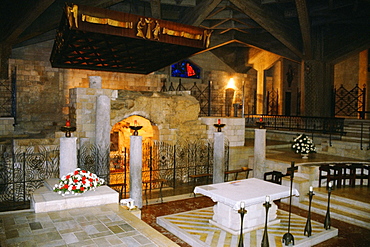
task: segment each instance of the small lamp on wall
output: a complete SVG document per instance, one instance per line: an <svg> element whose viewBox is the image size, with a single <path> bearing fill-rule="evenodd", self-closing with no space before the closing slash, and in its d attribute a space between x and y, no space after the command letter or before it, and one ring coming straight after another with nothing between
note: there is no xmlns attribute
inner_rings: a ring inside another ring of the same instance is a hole
<svg viewBox="0 0 370 247"><path fill-rule="evenodd" d="M231 110L234 96L235 92L235 85L233 77L232 79L231 77L227 85L225 92L225 108L226 116L230 116L231 114Z"/></svg>
<svg viewBox="0 0 370 247"><path fill-rule="evenodd" d="M65 132L65 137L71 137L71 132L72 132L76 131L76 127L71 126L70 120L66 120L65 126L63 126L61 127L61 131Z"/></svg>
<svg viewBox="0 0 370 247"><path fill-rule="evenodd" d="M134 124L133 126L131 125L128 127L132 130L134 130L133 135L136 136L138 135L138 130L139 130L144 126L139 126L136 119L135 121L134 119Z"/></svg>

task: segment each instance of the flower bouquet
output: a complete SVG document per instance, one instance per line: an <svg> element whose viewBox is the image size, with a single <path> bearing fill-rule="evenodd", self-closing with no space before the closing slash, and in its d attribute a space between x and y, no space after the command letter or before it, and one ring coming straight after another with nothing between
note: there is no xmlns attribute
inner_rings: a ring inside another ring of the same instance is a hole
<svg viewBox="0 0 370 247"><path fill-rule="evenodd" d="M78 195L90 190L94 190L98 187L104 184L104 179L98 178L96 174L78 168L73 172L69 173L65 176L60 179L59 184L54 184L53 191L64 196L68 194L76 194Z"/></svg>
<svg viewBox="0 0 370 247"><path fill-rule="evenodd" d="M292 145L292 149L294 149L296 153L305 154L316 152L316 148L312 140L304 134L302 134L300 135L294 139L294 143Z"/></svg>

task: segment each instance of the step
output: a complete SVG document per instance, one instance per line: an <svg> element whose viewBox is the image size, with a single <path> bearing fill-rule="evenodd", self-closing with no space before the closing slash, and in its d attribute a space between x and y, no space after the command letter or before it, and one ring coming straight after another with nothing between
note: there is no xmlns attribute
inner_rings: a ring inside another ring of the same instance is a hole
<svg viewBox="0 0 370 247"><path fill-rule="evenodd" d="M45 212L56 211L68 209L87 207L92 206L103 205L113 203L119 204L119 197L118 193L114 190L105 185L99 187L94 191L88 191L82 194L74 195L69 195L63 196L57 193L52 191L53 186L59 182L59 179L55 178L50 178L52 179L48 179L43 183L46 185L38 189L32 194L31 203L31 207L36 213Z"/></svg>
<svg viewBox="0 0 370 247"><path fill-rule="evenodd" d="M357 225L365 228L370 229L370 204L353 200L347 198L331 195L330 200L330 212L331 218L343 221L348 223ZM327 209L327 199L328 195L326 193L317 192L316 191L312 201L311 210L312 212L317 213L321 215L326 215ZM308 196L306 196L305 200L299 203L299 207L303 209L308 210L309 204Z"/></svg>

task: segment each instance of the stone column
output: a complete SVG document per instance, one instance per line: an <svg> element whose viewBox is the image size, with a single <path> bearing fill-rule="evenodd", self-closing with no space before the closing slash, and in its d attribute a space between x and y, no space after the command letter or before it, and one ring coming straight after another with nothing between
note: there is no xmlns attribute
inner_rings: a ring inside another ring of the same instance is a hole
<svg viewBox="0 0 370 247"><path fill-rule="evenodd" d="M60 138L60 172L59 174L60 178L75 170L77 167L77 137L64 137Z"/></svg>
<svg viewBox="0 0 370 247"><path fill-rule="evenodd" d="M96 110L96 114L95 135L96 137L95 142L98 147L103 148L103 150L110 147L110 132L111 128L110 123L110 99L108 96L104 95L100 95L97 97Z"/></svg>
<svg viewBox="0 0 370 247"><path fill-rule="evenodd" d="M265 162L266 158L266 129L255 129L254 151L254 166L253 168L255 172L254 177L261 179L263 179L263 176L266 171L266 166Z"/></svg>
<svg viewBox="0 0 370 247"><path fill-rule="evenodd" d="M130 198L132 198L133 199L135 204L139 209L142 208L142 136L130 136Z"/></svg>
<svg viewBox="0 0 370 247"><path fill-rule="evenodd" d="M225 159L224 154L225 156L224 137L224 133L222 132L215 132L214 135L214 151L213 172L213 183L220 183L224 182L224 167Z"/></svg>

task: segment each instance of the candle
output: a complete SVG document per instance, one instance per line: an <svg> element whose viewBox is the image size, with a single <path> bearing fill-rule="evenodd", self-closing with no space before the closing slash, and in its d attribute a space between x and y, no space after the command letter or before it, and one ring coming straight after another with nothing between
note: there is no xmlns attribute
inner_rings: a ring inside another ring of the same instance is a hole
<svg viewBox="0 0 370 247"><path fill-rule="evenodd" d="M313 190L313 186L310 186L309 189L310 192L314 191Z"/></svg>
<svg viewBox="0 0 370 247"><path fill-rule="evenodd" d="M221 120L219 118L217 123L220 124L221 124Z"/></svg>
<svg viewBox="0 0 370 247"><path fill-rule="evenodd" d="M134 120L134 126L137 126L137 120Z"/></svg>
<svg viewBox="0 0 370 247"><path fill-rule="evenodd" d="M241 200L240 207L244 209L245 208L245 204L243 200L242 202Z"/></svg>
<svg viewBox="0 0 370 247"><path fill-rule="evenodd" d="M69 127L70 125L70 120L66 120L66 125L64 125Z"/></svg>
<svg viewBox="0 0 370 247"><path fill-rule="evenodd" d="M259 121L262 122L263 122L263 119L261 115Z"/></svg>
<svg viewBox="0 0 370 247"><path fill-rule="evenodd" d="M268 196L266 196L266 202L269 202L270 201L270 197Z"/></svg>
<svg viewBox="0 0 370 247"><path fill-rule="evenodd" d="M332 187L332 182L330 181L328 185L330 187Z"/></svg>

